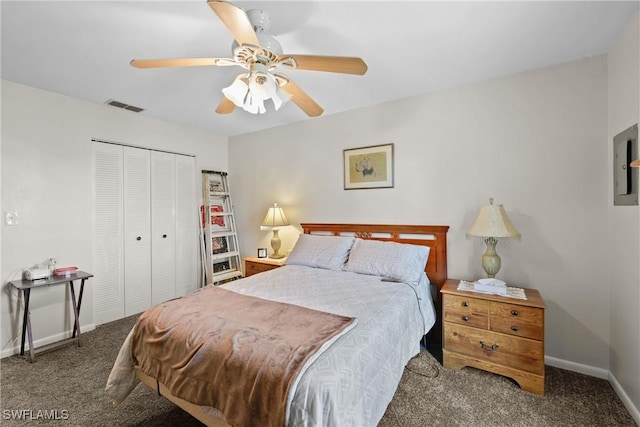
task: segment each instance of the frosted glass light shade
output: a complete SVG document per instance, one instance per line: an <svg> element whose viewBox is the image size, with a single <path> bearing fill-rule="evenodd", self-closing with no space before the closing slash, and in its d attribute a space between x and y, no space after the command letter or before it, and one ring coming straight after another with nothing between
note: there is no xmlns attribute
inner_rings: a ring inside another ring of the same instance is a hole
<svg viewBox="0 0 640 427"><path fill-rule="evenodd" d="M247 77L243 75L240 75L236 77L231 85L227 87L222 89L223 94L237 106L239 107L243 107L249 90L248 81Z"/></svg>
<svg viewBox="0 0 640 427"><path fill-rule="evenodd" d="M275 94L271 98L274 104L276 111L278 111L282 105L283 105L291 99L291 95L287 92L279 87L278 87Z"/></svg>

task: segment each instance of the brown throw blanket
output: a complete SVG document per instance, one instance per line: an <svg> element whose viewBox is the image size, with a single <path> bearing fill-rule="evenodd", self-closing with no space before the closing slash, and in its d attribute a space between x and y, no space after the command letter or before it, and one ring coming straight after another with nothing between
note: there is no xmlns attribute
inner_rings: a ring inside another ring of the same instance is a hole
<svg viewBox="0 0 640 427"><path fill-rule="evenodd" d="M284 426L289 388L306 361L326 342L350 326L355 319L240 294L221 288L211 286L193 294L157 305L141 315L137 321L132 339L132 355L135 366L167 387L173 395L195 404L215 407L225 415L227 422L233 426Z"/></svg>

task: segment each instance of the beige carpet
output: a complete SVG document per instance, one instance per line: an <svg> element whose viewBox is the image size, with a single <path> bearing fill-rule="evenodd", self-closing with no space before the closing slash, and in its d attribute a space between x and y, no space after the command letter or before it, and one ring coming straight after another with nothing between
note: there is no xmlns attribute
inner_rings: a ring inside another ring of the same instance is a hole
<svg viewBox="0 0 640 427"><path fill-rule="evenodd" d="M551 367L546 367L546 395L542 397L521 391L515 383L509 379L470 368L456 371L443 368L428 352L424 351L409 363L398 389L378 427L467 426L590 426L636 426L633 420L613 391L607 381ZM99 327L94 331L82 335L83 346L78 347L71 345L39 355L33 364L16 356L0 360L0 424L4 426L62 425L69 426L200 426L197 421L142 384L117 408L112 407L104 393L104 385L119 348L135 319L129 318ZM37 416L39 411L57 411L65 420L56 421L28 420L8 420L12 411L29 410L32 418Z"/></svg>

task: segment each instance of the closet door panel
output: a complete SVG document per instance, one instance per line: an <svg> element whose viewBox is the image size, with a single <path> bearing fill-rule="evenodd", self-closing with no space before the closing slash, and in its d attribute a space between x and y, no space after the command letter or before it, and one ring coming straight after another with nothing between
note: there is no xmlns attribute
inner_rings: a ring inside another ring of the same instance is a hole
<svg viewBox="0 0 640 427"><path fill-rule="evenodd" d="M176 194L175 171L175 154L152 151L151 156L151 169L152 177L151 182L152 254L152 301L153 305L176 297L175 263L176 249Z"/></svg>
<svg viewBox="0 0 640 427"><path fill-rule="evenodd" d="M195 157L176 155L176 253L176 292L178 297L196 291L198 276L197 278L200 217L196 199Z"/></svg>
<svg viewBox="0 0 640 427"><path fill-rule="evenodd" d="M123 230L123 147L116 145L94 142L94 265L93 270L94 278L90 281L94 289L94 321L98 325L119 319L124 317L124 253L122 244Z"/></svg>
<svg viewBox="0 0 640 427"><path fill-rule="evenodd" d="M150 189L150 151L129 147L124 147L124 245L125 267L124 275L125 279L125 315L128 316L143 311L151 306L151 252Z"/></svg>

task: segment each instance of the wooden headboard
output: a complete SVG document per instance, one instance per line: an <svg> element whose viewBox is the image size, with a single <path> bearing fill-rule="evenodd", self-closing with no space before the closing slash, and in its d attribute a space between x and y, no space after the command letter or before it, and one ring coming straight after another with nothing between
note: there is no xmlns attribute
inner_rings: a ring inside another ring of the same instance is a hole
<svg viewBox="0 0 640 427"><path fill-rule="evenodd" d="M447 236L448 226L436 225L393 225L371 224L334 224L312 223L301 223L304 234L344 236L353 236L365 239L370 239L418 245L425 245L431 247L425 270L430 281L440 289L447 278Z"/></svg>

